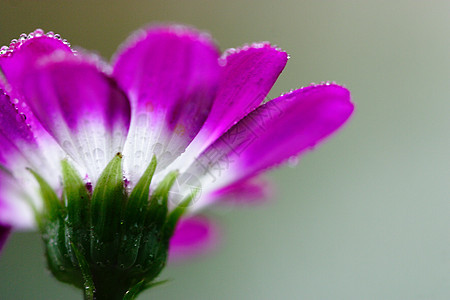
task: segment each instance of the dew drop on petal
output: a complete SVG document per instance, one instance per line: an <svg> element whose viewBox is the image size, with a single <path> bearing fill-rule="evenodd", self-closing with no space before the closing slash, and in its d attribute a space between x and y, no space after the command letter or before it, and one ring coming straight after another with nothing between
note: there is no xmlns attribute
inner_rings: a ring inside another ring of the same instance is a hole
<svg viewBox="0 0 450 300"><path fill-rule="evenodd" d="M289 158L288 161L288 166L291 167L296 167L298 165L300 158L295 156L293 156Z"/></svg>
<svg viewBox="0 0 450 300"><path fill-rule="evenodd" d="M136 159L141 159L143 157L144 153L141 151L136 151L134 157Z"/></svg>
<svg viewBox="0 0 450 300"><path fill-rule="evenodd" d="M90 160L91 158L91 153L89 152L85 152L84 154L84 158Z"/></svg>
<svg viewBox="0 0 450 300"><path fill-rule="evenodd" d="M27 34L23 33L21 34L20 35L18 40L21 42L26 40L27 38Z"/></svg>
<svg viewBox="0 0 450 300"><path fill-rule="evenodd" d="M39 37L43 35L44 33L45 32L41 29L36 29L34 32L34 36L37 37Z"/></svg>
<svg viewBox="0 0 450 300"><path fill-rule="evenodd" d="M103 150L99 148L95 148L93 151L93 155L95 159L100 160L104 158L104 154L105 155Z"/></svg>
<svg viewBox="0 0 450 300"><path fill-rule="evenodd" d="M141 126L145 126L147 123L147 114L142 113L137 116L137 125Z"/></svg>
<svg viewBox="0 0 450 300"><path fill-rule="evenodd" d="M63 140L62 147L65 149L70 151L73 150L73 146L71 142L72 141L66 140L64 142Z"/></svg>

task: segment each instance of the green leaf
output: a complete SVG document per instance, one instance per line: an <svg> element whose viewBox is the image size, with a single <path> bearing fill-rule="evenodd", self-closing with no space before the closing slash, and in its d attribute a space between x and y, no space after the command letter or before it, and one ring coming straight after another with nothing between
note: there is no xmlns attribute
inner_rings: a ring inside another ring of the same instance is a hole
<svg viewBox="0 0 450 300"><path fill-rule="evenodd" d="M119 152L105 168L100 177L93 192L91 204L91 224L92 228L91 237L91 255L93 260L100 265L109 265L115 263L114 259L116 258L120 241L120 228L122 207L126 200L121 163L122 163L122 156Z"/></svg>

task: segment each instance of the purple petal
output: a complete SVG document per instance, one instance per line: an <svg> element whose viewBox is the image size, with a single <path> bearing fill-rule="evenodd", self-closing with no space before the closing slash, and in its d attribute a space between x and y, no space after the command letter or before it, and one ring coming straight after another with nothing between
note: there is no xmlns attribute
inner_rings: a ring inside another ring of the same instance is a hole
<svg viewBox="0 0 450 300"><path fill-rule="evenodd" d="M52 33L44 34L42 30L38 29L28 35L24 34L17 40L12 41L8 49L3 51L4 53L0 55L0 88L4 89L14 100L21 112L27 116L27 122L33 129L37 133L41 131L41 127L23 100L23 80L26 75L34 70L34 67L39 63L41 58L45 57L56 51L60 51L68 53L72 53L70 47L62 40ZM1 75L5 76L3 79Z"/></svg>
<svg viewBox="0 0 450 300"><path fill-rule="evenodd" d="M198 134L183 154L174 164L173 168L180 169L189 164L203 151L239 120L260 105L270 90L285 66L288 58L287 53L266 43L261 43L243 47L240 49L229 49L221 59L222 72L219 87L210 113L204 125Z"/></svg>
<svg viewBox="0 0 450 300"><path fill-rule="evenodd" d="M95 64L87 61L79 56L75 57L61 53L56 53L32 73L27 76L25 86L27 100L34 113L45 128L71 157L86 168L93 181L94 181L112 157L121 150L127 135L130 119L130 107L128 99L117 85L115 81L99 70Z"/></svg>
<svg viewBox="0 0 450 300"><path fill-rule="evenodd" d="M217 246L219 239L219 231L217 225L203 217L195 216L196 217L191 217L180 220L170 242L169 255L170 261L176 261L189 258L203 254L204 254L212 250Z"/></svg>
<svg viewBox="0 0 450 300"><path fill-rule="evenodd" d="M226 55L221 59L223 71L217 95L210 113L199 135L202 139L202 143L207 146L213 142L238 121L261 104L265 98L285 66L288 58L287 54L279 49L271 46L270 44L265 43L263 44L255 44L238 49L233 49L227 50Z"/></svg>
<svg viewBox="0 0 450 300"><path fill-rule="evenodd" d="M18 89L20 93L23 88L22 83L23 76L32 70L34 66L38 63L40 58L44 57L56 51L72 52L69 46L61 40L52 36L47 36L39 29L27 36L25 35L17 40L13 40L13 41L6 52L0 55L0 67L6 79L8 85L13 91L13 95Z"/></svg>
<svg viewBox="0 0 450 300"><path fill-rule="evenodd" d="M8 225L4 225L0 224L0 251L1 251L10 233L11 229L12 228Z"/></svg>
<svg viewBox="0 0 450 300"><path fill-rule="evenodd" d="M114 76L129 96L132 106L132 123L125 153L125 164L136 173L142 172L154 153L159 160L158 167L164 167L182 152L199 131L209 113L219 80L220 68L218 62L218 52L215 46L208 36L195 30L180 26L151 28L128 44L118 55L114 67Z"/></svg>
<svg viewBox="0 0 450 300"><path fill-rule="evenodd" d="M60 166L60 159L62 159L62 152L58 147L53 139L46 134L47 139L42 136L37 140L28 122L28 118L18 110L17 105L12 103L9 96L5 94L0 89L0 167L7 167L11 173L19 182L10 183L15 186L10 187L8 183L12 181L3 177L0 186L0 198L12 189L18 188L24 191L27 190L33 192L31 194L36 194L33 188L27 180L31 175L25 168L30 168L39 171L40 175L53 187L57 187L59 183L58 171ZM22 201L26 197L14 196L19 193L13 193L13 196L6 196L6 201L11 201L12 197L16 201ZM34 195L33 200L38 198ZM36 181L32 179L33 184ZM0 222L2 221L2 217L0 217ZM14 198L22 198L18 200Z"/></svg>
<svg viewBox="0 0 450 300"><path fill-rule="evenodd" d="M274 188L271 182L265 178L257 177L243 180L236 182L221 189L212 192L210 195L206 196L209 202L216 204L247 205L257 205L265 202L272 198L274 192Z"/></svg>
<svg viewBox="0 0 450 300"><path fill-rule="evenodd" d="M0 166L0 224L7 226L11 226L15 228L29 229L34 227L35 223L34 213L28 200L35 200L29 196L33 194L37 196L37 191L34 186L29 185L34 182L30 180L22 182L13 177L12 173L1 165ZM32 191L35 193L28 193ZM39 205L36 207L40 208Z"/></svg>
<svg viewBox="0 0 450 300"><path fill-rule="evenodd" d="M21 159L25 160L29 151L36 151L37 145L35 138L30 128L26 122L26 115L19 113L15 105L10 101L10 97L1 90L0 91L0 163L7 166L13 166L17 163L16 159Z"/></svg>
<svg viewBox="0 0 450 300"><path fill-rule="evenodd" d="M209 191L220 188L237 181L251 177L292 157L296 157L306 151L313 148L319 142L341 127L353 112L353 105L350 101L349 91L341 86L325 84L300 89L284 95L267 103L255 110L234 126L200 156L189 172L201 176L204 190Z"/></svg>

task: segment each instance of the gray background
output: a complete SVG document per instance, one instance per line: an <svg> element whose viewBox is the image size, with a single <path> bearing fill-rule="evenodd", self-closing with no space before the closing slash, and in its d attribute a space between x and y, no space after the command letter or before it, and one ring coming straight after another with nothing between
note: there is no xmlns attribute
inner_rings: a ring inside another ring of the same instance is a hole
<svg viewBox="0 0 450 300"><path fill-rule="evenodd" d="M4 1L0 3L0 44L5 44L23 32L29 32L38 27L59 33L73 44L97 51L107 59L130 32L150 22L173 21L191 24L212 33L222 49L254 41L269 40L289 52L291 56L286 69L271 92L272 98L284 91L314 82L333 80L345 84L351 91L357 107L355 116L345 129L316 151L304 157L295 168L285 167L270 173L278 188L277 200L256 208L217 210L210 214L222 225L224 240L218 251L200 259L167 268L162 277L173 278L171 283L145 293L140 299L450 299L450 208L449 195L450 165L449 161L450 95L450 1L248 1L98 1L94 2L80 1ZM39 237L34 233L17 233L11 239L0 259L0 299L81 299L76 289L58 283L46 273Z"/></svg>

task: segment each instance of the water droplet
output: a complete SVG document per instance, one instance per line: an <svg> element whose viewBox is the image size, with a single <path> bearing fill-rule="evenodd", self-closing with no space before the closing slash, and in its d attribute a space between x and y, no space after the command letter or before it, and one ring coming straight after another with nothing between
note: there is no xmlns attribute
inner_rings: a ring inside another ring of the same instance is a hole
<svg viewBox="0 0 450 300"><path fill-rule="evenodd" d="M105 155L103 150L99 148L95 148L93 151L93 155L95 159L100 160L102 160L104 158L104 154Z"/></svg>
<svg viewBox="0 0 450 300"><path fill-rule="evenodd" d="M145 126L147 123L147 114L143 113L142 113L137 116L137 125L140 126Z"/></svg>
<svg viewBox="0 0 450 300"><path fill-rule="evenodd" d="M136 151L134 157L136 159L141 159L143 157L144 153L141 151Z"/></svg>
<svg viewBox="0 0 450 300"><path fill-rule="evenodd" d="M289 158L288 161L288 166L290 167L294 167L298 165L300 158L298 157L293 156Z"/></svg>
<svg viewBox="0 0 450 300"><path fill-rule="evenodd" d="M153 150L152 148L154 154L157 156L161 155L163 151L163 145L160 143L156 143L155 145L154 143Z"/></svg>
<svg viewBox="0 0 450 300"><path fill-rule="evenodd" d="M63 141L62 146L63 148L68 149L72 149L73 147L72 143L68 140L64 140L66 141Z"/></svg>
<svg viewBox="0 0 450 300"><path fill-rule="evenodd" d="M35 37L39 37L43 35L44 33L45 32L41 29L37 29L33 32L35 33Z"/></svg>
<svg viewBox="0 0 450 300"><path fill-rule="evenodd" d="M20 35L18 40L21 41L21 42L26 40L27 38L27 34L24 33L20 34Z"/></svg>

